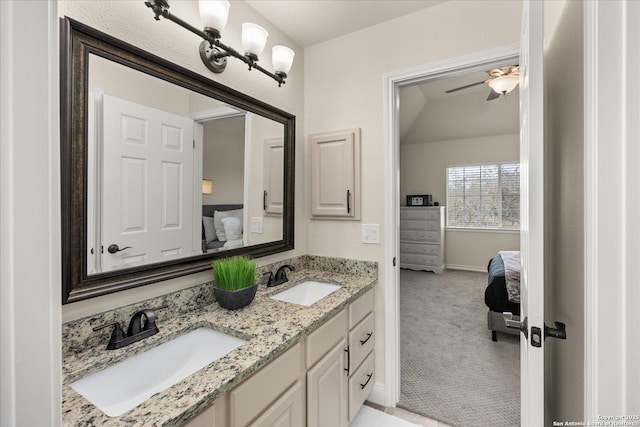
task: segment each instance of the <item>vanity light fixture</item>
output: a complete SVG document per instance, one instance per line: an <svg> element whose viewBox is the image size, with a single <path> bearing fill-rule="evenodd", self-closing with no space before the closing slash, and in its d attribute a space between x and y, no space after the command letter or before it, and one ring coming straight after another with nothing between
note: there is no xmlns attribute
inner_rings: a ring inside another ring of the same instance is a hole
<svg viewBox="0 0 640 427"><path fill-rule="evenodd" d="M258 64L258 58L265 46L268 32L257 24L247 23L242 24L242 43L244 54L225 44L220 41L221 33L227 22L230 4L228 0L199 0L199 10L204 30L200 30L169 12L169 0L147 0L144 4L153 10L156 20L160 20L160 16L173 22L201 37L203 41L200 45L200 56L205 66L216 74L225 71L228 56L232 56L246 63L250 70L254 68L274 79L280 87L284 83L293 63L294 51L284 46L272 46L272 58L274 73L267 70Z"/></svg>
<svg viewBox="0 0 640 427"><path fill-rule="evenodd" d="M209 195L213 194L213 181L209 179L202 179L202 194Z"/></svg>

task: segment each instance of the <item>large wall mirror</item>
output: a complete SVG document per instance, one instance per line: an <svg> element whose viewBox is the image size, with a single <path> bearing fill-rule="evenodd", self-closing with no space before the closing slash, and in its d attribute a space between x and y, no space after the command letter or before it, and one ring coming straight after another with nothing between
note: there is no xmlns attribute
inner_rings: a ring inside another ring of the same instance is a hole
<svg viewBox="0 0 640 427"><path fill-rule="evenodd" d="M139 49L66 17L62 22L62 129L61 148L62 170L62 206L63 304L209 269L213 259L237 255L257 257L293 249L295 116L287 113Z"/></svg>

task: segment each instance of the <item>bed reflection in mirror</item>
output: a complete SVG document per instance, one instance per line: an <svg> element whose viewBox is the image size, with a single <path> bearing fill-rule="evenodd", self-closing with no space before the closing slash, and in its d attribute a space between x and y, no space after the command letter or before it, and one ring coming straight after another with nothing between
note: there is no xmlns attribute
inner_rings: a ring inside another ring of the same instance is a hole
<svg viewBox="0 0 640 427"><path fill-rule="evenodd" d="M202 254L283 240L284 152L284 125L95 55L89 57L88 101L87 226L87 271L89 275ZM202 192L203 178L213 184L209 195Z"/></svg>

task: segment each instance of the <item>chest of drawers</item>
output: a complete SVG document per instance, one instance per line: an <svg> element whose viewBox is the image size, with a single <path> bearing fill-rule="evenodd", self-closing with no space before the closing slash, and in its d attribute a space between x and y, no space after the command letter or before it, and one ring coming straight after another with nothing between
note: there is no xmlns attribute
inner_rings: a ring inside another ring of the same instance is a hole
<svg viewBox="0 0 640 427"><path fill-rule="evenodd" d="M442 273L445 267L444 246L444 207L400 207L400 268L431 271L438 273Z"/></svg>

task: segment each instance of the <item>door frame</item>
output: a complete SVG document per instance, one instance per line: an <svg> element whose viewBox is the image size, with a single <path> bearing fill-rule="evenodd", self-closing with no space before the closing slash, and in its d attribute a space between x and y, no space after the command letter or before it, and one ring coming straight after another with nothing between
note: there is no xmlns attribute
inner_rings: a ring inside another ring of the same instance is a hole
<svg viewBox="0 0 640 427"><path fill-rule="evenodd" d="M500 47L385 74L384 79L384 169L385 208L384 217L386 226L384 231L385 245L384 281L385 319L385 351L384 406L396 407L400 396L400 346L399 315L399 267L394 266L394 259L399 259L399 169L399 91L401 87L431 80L457 76L471 72L508 64L519 60L520 44L516 43Z"/></svg>

